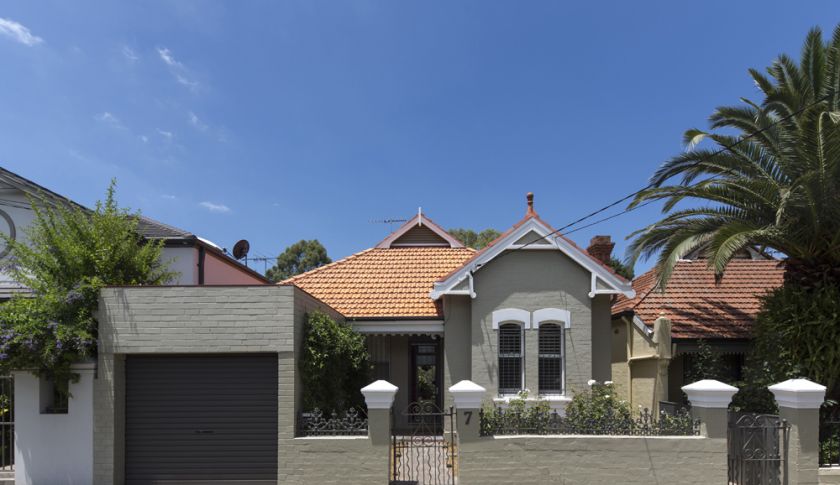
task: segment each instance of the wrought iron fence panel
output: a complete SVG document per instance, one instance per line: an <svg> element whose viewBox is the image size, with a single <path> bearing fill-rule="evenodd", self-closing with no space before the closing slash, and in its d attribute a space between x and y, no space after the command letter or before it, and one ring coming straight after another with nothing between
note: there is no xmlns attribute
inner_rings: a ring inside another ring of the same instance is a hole
<svg viewBox="0 0 840 485"><path fill-rule="evenodd" d="M820 452L819 455L819 465L822 467L836 467L840 466L840 407L834 406L821 412L819 435Z"/></svg>
<svg viewBox="0 0 840 485"><path fill-rule="evenodd" d="M657 415L644 408L636 417L625 413L617 414L611 409L599 417L579 418L563 417L556 411L537 407L508 409L498 408L484 409L480 412L482 436L513 435L609 435L632 436L690 436L699 434L700 424L698 420L693 419L687 410L681 410L671 414L662 411Z"/></svg>
<svg viewBox="0 0 840 485"><path fill-rule="evenodd" d="M353 408L349 409L342 416L335 412L325 415L324 412L317 408L312 411L300 413L298 420L298 436L366 436L368 433L368 420L364 411Z"/></svg>
<svg viewBox="0 0 840 485"><path fill-rule="evenodd" d="M784 485L788 484L787 455L790 424L776 415L733 413L729 415L728 432L728 469L729 485Z"/></svg>
<svg viewBox="0 0 840 485"><path fill-rule="evenodd" d="M455 416L454 409L441 410L433 402L421 401L412 404L402 413L408 423L408 429L404 432L393 431L389 458L390 472L389 480L392 485L402 484L425 485L455 485L457 470L457 444L455 438Z"/></svg>
<svg viewBox="0 0 840 485"><path fill-rule="evenodd" d="M14 470L14 381L12 376L0 376L0 471L7 471Z"/></svg>

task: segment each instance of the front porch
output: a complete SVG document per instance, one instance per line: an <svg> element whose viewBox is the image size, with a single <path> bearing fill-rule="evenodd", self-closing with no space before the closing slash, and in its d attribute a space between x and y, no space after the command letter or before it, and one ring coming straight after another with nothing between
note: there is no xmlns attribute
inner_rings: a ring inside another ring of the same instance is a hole
<svg viewBox="0 0 840 485"><path fill-rule="evenodd" d="M385 380L397 386L400 390L396 397L393 409L395 429L408 431L417 428L412 423L409 409L413 404L428 408L432 407L443 411L444 405L443 347L444 343L442 335L434 333L410 334L383 333L366 335L367 344L373 366L372 380ZM442 426L431 426L435 432L442 432Z"/></svg>

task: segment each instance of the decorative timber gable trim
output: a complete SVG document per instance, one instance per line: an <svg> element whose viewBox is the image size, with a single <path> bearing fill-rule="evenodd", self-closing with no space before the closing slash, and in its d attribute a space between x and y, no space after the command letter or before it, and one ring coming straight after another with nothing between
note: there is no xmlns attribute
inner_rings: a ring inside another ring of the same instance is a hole
<svg viewBox="0 0 840 485"><path fill-rule="evenodd" d="M430 295L435 301L444 295L468 295L475 299L476 295L472 282L473 273L505 252L513 250L538 251L555 250L563 253L591 274L590 298L604 294L623 294L631 299L636 295L630 283L614 274L597 262L589 255L562 236L553 234L553 229L531 212L524 219L496 241L484 251L479 253L463 266L436 283Z"/></svg>
<svg viewBox="0 0 840 485"><path fill-rule="evenodd" d="M438 247L461 248L465 247L462 243L431 220L423 215L422 211L418 210L418 214L408 221L402 226L378 244L376 248L384 249L404 247Z"/></svg>

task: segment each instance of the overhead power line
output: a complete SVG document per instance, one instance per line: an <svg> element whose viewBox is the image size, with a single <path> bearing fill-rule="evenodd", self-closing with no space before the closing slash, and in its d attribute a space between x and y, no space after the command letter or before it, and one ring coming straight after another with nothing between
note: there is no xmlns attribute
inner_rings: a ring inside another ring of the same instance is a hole
<svg viewBox="0 0 840 485"><path fill-rule="evenodd" d="M648 204L647 203L641 204L632 208L628 208L619 213L583 227L564 233L563 231L591 218L635 197L646 190L655 187L656 184L651 182L645 186L598 209L587 214L543 236L534 239L509 251L511 252L523 249L531 245L555 235L559 236L569 234L604 221L614 218L632 211ZM724 152L730 151L740 144L761 134L781 123L790 119L800 114L806 110L828 99L830 96L826 95L799 109L771 123L767 126L749 134L739 139L735 142L729 145L724 146L710 155L692 165L695 167Z"/></svg>

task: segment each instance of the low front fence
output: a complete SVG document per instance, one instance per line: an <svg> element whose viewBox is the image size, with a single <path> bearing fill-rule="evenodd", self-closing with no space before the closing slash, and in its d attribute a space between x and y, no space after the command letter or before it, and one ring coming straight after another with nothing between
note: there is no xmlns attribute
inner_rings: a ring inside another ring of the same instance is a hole
<svg viewBox="0 0 840 485"><path fill-rule="evenodd" d="M334 412L327 414L317 408L309 412L301 412L298 418L297 435L302 437L313 436L368 436L368 418L363 410L352 408L341 414Z"/></svg>
<svg viewBox="0 0 840 485"><path fill-rule="evenodd" d="M686 409L671 413L661 412L657 415L644 408L637 416L623 413L615 413L608 411L601 415L578 418L561 416L557 411L535 407L523 409L508 409L498 408L482 410L480 414L481 424L480 432L482 436L526 435L603 435L626 436L697 436L700 431L700 422L692 417Z"/></svg>

